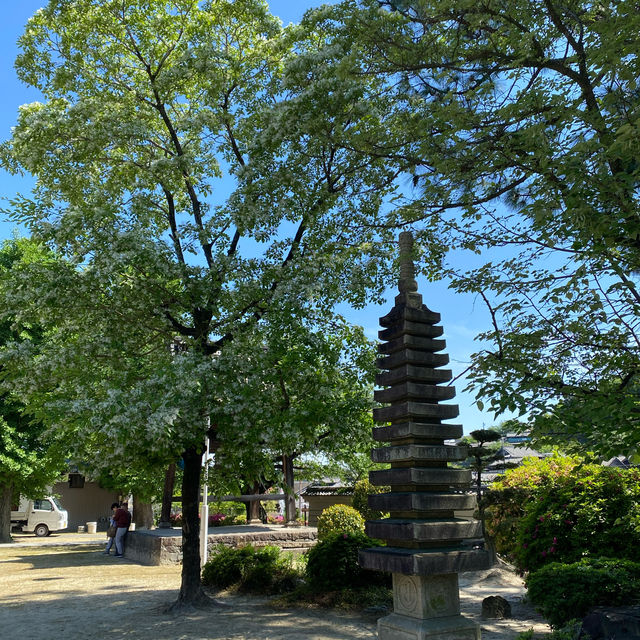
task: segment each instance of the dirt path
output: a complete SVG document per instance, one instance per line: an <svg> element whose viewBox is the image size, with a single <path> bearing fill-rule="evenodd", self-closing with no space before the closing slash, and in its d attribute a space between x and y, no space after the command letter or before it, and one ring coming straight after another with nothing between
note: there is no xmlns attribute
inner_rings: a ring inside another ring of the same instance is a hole
<svg viewBox="0 0 640 640"><path fill-rule="evenodd" d="M178 617L160 613L162 607L175 599L180 582L180 566L145 566L103 555L101 546L84 537L82 546L68 541L64 538L29 545L0 545L0 636L9 640L80 640L104 638L134 640L331 640L372 639L376 637L374 616L344 614L323 610L279 610L269 607L264 598L229 596L219 598L220 606L208 611ZM533 627L540 633L549 629L522 601L522 582L507 571L495 569L481 574L462 574L461 579L462 612L473 615L482 624L484 640L513 640L519 632ZM483 621L479 619L481 599L487 595L503 595L511 602L515 619L504 621ZM33 538L24 541L34 543Z"/></svg>

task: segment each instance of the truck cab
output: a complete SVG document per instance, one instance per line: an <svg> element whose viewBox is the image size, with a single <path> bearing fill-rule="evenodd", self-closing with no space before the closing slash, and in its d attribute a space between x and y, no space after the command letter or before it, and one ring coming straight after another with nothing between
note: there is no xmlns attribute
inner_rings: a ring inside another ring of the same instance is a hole
<svg viewBox="0 0 640 640"><path fill-rule="evenodd" d="M15 506L15 511L12 505L11 518L11 526L28 533L33 532L36 536L43 537L48 536L51 532L66 529L68 525L68 514L59 501L55 496L47 496L47 497L35 500L21 499L20 504Z"/></svg>

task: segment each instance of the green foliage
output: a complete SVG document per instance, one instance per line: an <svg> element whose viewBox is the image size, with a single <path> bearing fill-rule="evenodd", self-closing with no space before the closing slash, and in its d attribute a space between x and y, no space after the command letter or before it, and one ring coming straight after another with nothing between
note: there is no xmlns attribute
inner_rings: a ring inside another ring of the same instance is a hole
<svg viewBox="0 0 640 640"><path fill-rule="evenodd" d="M590 558L569 564L552 563L539 569L530 575L527 580L528 595L531 601L553 627L561 627L571 620L584 617L588 610L595 606L619 606L640 603L640 563L617 559L603 558Z"/></svg>
<svg viewBox="0 0 640 640"><path fill-rule="evenodd" d="M350 506L341 504L337 504L329 507L322 512L318 518L317 528L318 530L318 540L321 541L334 534L363 533L365 524L363 516L354 508Z"/></svg>
<svg viewBox="0 0 640 640"><path fill-rule="evenodd" d="M637 526L640 513L640 469L627 470L588 464L574 470L572 475L558 480L555 484L536 491L535 499L526 504L524 516L518 527L515 563L522 571L532 572L551 561L566 563L576 562L584 557L597 557L605 553L608 557L640 561L640 530Z"/></svg>
<svg viewBox="0 0 640 640"><path fill-rule="evenodd" d="M202 580L203 584L220 588L226 588L241 581L243 567L246 560L245 559L251 556L254 550L250 546L239 548L229 547L221 544L212 549L209 555L209 559L203 568L202 575Z"/></svg>
<svg viewBox="0 0 640 640"><path fill-rule="evenodd" d="M581 626L581 621L574 620L565 626L555 629L550 633L540 635L535 633L533 628L518 634L515 640L534 640L535 637L539 640L578 640L578 638Z"/></svg>
<svg viewBox="0 0 640 640"><path fill-rule="evenodd" d="M508 558L523 572L531 572L550 562L572 563L586 557L606 556L640 560L640 471L636 469L626 470L579 462L576 458L553 456L542 460L527 459L521 467L509 471L495 483L486 499L487 511L487 530L494 540L497 551Z"/></svg>
<svg viewBox="0 0 640 640"><path fill-rule="evenodd" d="M485 345L472 358L470 389L494 412L529 413L535 430L551 438L571 440L607 456L638 451L640 423L637 415L640 299L638 292L638 221L640 214L637 153L640 62L630 46L640 29L636 0L476 3L457 0L360 0L339 3L307 14L304 25L323 34L326 45L320 65L315 49L291 66L289 78L303 88L308 119L316 126L328 104L346 99L334 86L364 76L376 78L375 87L352 88L351 110L359 115L357 129L336 132L345 148L385 159L414 184L394 214L416 231L425 247L425 271L436 269L444 246L472 253L474 268L465 271L459 250L444 268L456 291L481 295L494 322L479 336Z"/></svg>
<svg viewBox="0 0 640 640"><path fill-rule="evenodd" d="M295 317L280 317L262 322L253 332L236 337L220 356L217 365L219 384L234 394L229 402L223 402L216 408L215 419L220 437L227 441L219 451L218 466L224 466L235 478L240 473L250 481L257 477L282 482L273 471L275 454L280 453L296 459L296 466L309 466L304 460L311 456L320 461L314 470L320 477L330 472L329 466L348 463L354 458L354 453L371 449L371 415L375 352L361 330L350 326L340 318L309 312L303 324ZM265 505L266 512L275 510Z"/></svg>
<svg viewBox="0 0 640 640"><path fill-rule="evenodd" d="M283 554L278 547L270 546L255 548L251 545L237 548L228 547L224 545L217 545L211 553L210 558L203 568L202 575L203 584L220 588L236 587L241 591L253 593L277 593L292 590L302 578L299 571L294 565L292 556Z"/></svg>
<svg viewBox="0 0 640 640"><path fill-rule="evenodd" d="M308 120L304 103L296 109L282 103L294 90L284 71L298 49L318 50L319 38L302 30L284 30L263 0L194 0L51 1L31 18L20 40L21 52L14 66L19 77L42 95L41 101L22 106L10 140L0 146L0 162L8 171L29 171L37 180L33 194L13 201L11 214L62 256L60 262L25 271L3 292L0 311L56 328L55 334L39 352L30 343L6 352L1 359L11 378L11 388L38 418L68 434L80 453L94 452L92 463L106 467L141 460L152 450L163 466L187 452L183 496L198 492L199 456L206 435L219 445L220 459L244 449L264 466L264 448L277 444L276 434L256 429L246 440L222 421L217 433L215 413L227 409L242 414L257 397L244 394L242 377L229 384L220 364L229 345L240 353L269 318L272 326L314 324L317 314L327 320L338 301L361 305L381 295L387 284L393 230L377 224L397 174L383 162L336 148L325 126L310 136L298 126ZM185 553L183 586L197 582L197 521L193 506L184 512L191 536L184 539L194 553ZM358 121L345 103L328 105L323 114L340 130L356 127ZM305 401L296 402L295 426L300 429ZM286 416L277 425L277 432L286 434ZM316 415L315 395L304 396ZM317 396L329 397L330 383ZM244 360L261 351L246 350ZM341 430L323 422L333 434Z"/></svg>
<svg viewBox="0 0 640 640"><path fill-rule="evenodd" d="M520 466L509 470L497 478L483 499L485 510L485 523L487 532L494 542L497 552L513 562L518 548L518 533L522 519L526 513L527 506L536 499L538 492L570 476L579 463L578 458L564 457L556 455L540 460L535 458L526 458Z"/></svg>
<svg viewBox="0 0 640 640"><path fill-rule="evenodd" d="M336 590L376 584L383 585L389 583L389 576L383 573L362 569L358 563L358 553L360 549L382 546L381 541L370 538L360 531L350 533L334 533L324 538L308 551L307 555L306 576L309 586L313 589L320 590Z"/></svg>
<svg viewBox="0 0 640 640"><path fill-rule="evenodd" d="M499 440L501 439L501 435L497 430L489 429L481 429L472 431L468 437L463 438L463 443L468 445L468 457L464 465L472 468L476 474L476 486L477 496L480 501L482 491L482 474L489 464L498 459L498 452L500 448ZM482 513L482 502L480 506Z"/></svg>
<svg viewBox="0 0 640 640"><path fill-rule="evenodd" d="M9 519L11 497L25 496L34 498L43 495L49 485L56 481L65 469L67 446L59 434L49 432L45 421L31 418L19 392L5 388L0 393L0 496L6 496L9 500L0 500L3 528L0 532L0 540L7 542L10 538ZM0 248L0 295L7 290L8 282L15 274L27 269L48 263L55 264L55 256L33 240L15 239L4 242ZM52 328L37 322L35 316L22 315L20 320L10 310L5 308L3 317L0 321L0 351L4 352L30 345L38 353ZM10 372L0 366L0 377L6 381Z"/></svg>
<svg viewBox="0 0 640 640"><path fill-rule="evenodd" d="M375 486L370 483L368 479L362 479L355 483L353 491L353 496L352 505L362 516L366 520L374 520L388 517L388 513L372 510L368 504L368 496L375 494L384 493L388 491L390 487L379 486Z"/></svg>

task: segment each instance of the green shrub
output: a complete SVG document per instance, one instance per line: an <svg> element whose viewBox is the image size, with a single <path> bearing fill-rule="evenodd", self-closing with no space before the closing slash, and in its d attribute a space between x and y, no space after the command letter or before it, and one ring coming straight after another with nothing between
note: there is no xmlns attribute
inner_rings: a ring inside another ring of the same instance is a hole
<svg viewBox="0 0 640 640"><path fill-rule="evenodd" d="M370 538L360 531L349 533L335 533L318 543L307 552L307 564L305 573L309 586L317 590L333 590L388 583L390 579L389 574L363 569L358 565L358 553L360 549L371 547L382 546L381 541Z"/></svg>
<svg viewBox="0 0 640 640"><path fill-rule="evenodd" d="M274 546L267 546L257 549L250 545L238 548L233 548L218 544L212 552L209 560L203 568L202 577L203 584L220 588L226 588L235 586L242 591L254 593L277 593L293 589L302 580L301 572L294 567L292 556L283 554L279 548Z"/></svg>
<svg viewBox="0 0 640 640"><path fill-rule="evenodd" d="M536 500L540 492L568 477L579 464L578 458L555 455L544 459L526 458L519 467L508 470L493 483L483 501L486 531L493 542L498 553L514 563L518 544L517 539L521 519L525 516L527 505Z"/></svg>
<svg viewBox="0 0 640 640"><path fill-rule="evenodd" d="M597 557L603 555L640 561L640 470L615 469L593 464L580 464L578 459L555 456L542 461L529 459L521 467L508 471L501 480L493 485L485 501L487 533L493 538L497 552L506 557L523 573L534 571L550 562L573 563L584 557Z"/></svg>
<svg viewBox="0 0 640 640"><path fill-rule="evenodd" d="M204 585L226 588L237 583L241 580L243 568L245 562L244 557L253 551L253 547L233 548L221 544L215 546L211 552L209 558L202 571L202 581Z"/></svg>
<svg viewBox="0 0 640 640"><path fill-rule="evenodd" d="M388 491L390 487L380 487L372 485L366 478L357 482L354 486L352 506L362 515L365 520L374 520L388 517L388 513L372 510L368 505L368 496L375 494L384 493Z"/></svg>
<svg viewBox="0 0 640 640"><path fill-rule="evenodd" d="M582 618L592 606L617 606L633 604L640 602L640 563L616 559L598 558L596 559L584 559L579 562L569 564L551 563L532 573L527 580L528 595L531 601L552 627L559 628L574 618Z"/></svg>
<svg viewBox="0 0 640 640"><path fill-rule="evenodd" d="M334 534L355 533L364 533L364 520L361 514L355 509L347 505L340 504L336 504L324 510L319 517L317 526L318 532L318 540L321 541Z"/></svg>
<svg viewBox="0 0 640 640"><path fill-rule="evenodd" d="M532 572L551 562L574 563L585 557L605 556L640 561L640 532L634 527L634 518L640 502L640 471L604 467L592 464L586 464L573 470L573 474L539 491L534 502L528 503L518 528L514 558L516 566L523 572Z"/></svg>

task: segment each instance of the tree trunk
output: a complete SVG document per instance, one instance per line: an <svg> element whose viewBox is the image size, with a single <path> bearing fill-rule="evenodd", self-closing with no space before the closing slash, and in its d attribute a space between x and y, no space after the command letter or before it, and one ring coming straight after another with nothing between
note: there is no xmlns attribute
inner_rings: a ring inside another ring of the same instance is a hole
<svg viewBox="0 0 640 640"><path fill-rule="evenodd" d="M249 515L248 524L262 524L261 508L261 504L259 500L255 500L248 503Z"/></svg>
<svg viewBox="0 0 640 640"><path fill-rule="evenodd" d="M263 524L260 515L260 500L249 501L245 506L247 517L247 524ZM260 482L256 481L245 493L256 495L261 493L262 486Z"/></svg>
<svg viewBox="0 0 640 640"><path fill-rule="evenodd" d="M0 543L8 543L13 542L11 535L11 510L13 494L13 488L12 484L7 484L0 487Z"/></svg>
<svg viewBox="0 0 640 640"><path fill-rule="evenodd" d="M136 529L150 529L153 525L153 512L151 503L145 502L136 497L134 493L133 500L133 522L135 523Z"/></svg>
<svg viewBox="0 0 640 640"><path fill-rule="evenodd" d="M174 610L207 605L213 602L204 592L201 583L201 573L199 505L200 501L200 486L202 459L202 452L199 448L191 447L183 453L184 467L182 486L182 549L183 557L181 586L178 599L170 609Z"/></svg>
<svg viewBox="0 0 640 640"><path fill-rule="evenodd" d="M294 526L297 524L296 519L296 503L294 487L294 478L293 457L283 453L282 459L283 471L285 483L285 491L287 496L285 499L285 525L290 526Z"/></svg>
<svg viewBox="0 0 640 640"><path fill-rule="evenodd" d="M175 484L175 475L176 467L175 463L171 463L168 467L165 474L161 512L159 524L159 528L171 528L172 525L170 519L172 508L172 501Z"/></svg>

